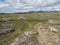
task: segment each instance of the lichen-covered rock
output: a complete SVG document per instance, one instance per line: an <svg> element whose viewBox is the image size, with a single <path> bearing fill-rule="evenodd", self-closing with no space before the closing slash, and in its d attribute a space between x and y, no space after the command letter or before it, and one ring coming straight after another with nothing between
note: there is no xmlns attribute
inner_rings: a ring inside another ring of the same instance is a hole
<svg viewBox="0 0 60 45"><path fill-rule="evenodd" d="M16 38L15 40L16 41L11 44L12 45L38 45L38 41L36 37L37 37L35 32L29 31L28 32L24 32L24 36L20 38Z"/></svg>

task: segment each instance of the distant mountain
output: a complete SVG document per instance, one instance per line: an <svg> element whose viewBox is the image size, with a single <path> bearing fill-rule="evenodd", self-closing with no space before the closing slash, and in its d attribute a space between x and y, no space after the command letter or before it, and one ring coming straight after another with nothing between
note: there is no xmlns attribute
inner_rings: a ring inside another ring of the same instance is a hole
<svg viewBox="0 0 60 45"><path fill-rule="evenodd" d="M31 11L29 12L23 12L21 13L21 12L9 13L0 13L0 15L6 15L15 14L24 14L35 13L40 13L51 12L60 12L60 11Z"/></svg>

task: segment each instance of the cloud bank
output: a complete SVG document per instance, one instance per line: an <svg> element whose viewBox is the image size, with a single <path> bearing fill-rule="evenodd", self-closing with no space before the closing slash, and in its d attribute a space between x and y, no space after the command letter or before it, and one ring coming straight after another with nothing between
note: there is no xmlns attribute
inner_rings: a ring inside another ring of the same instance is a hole
<svg viewBox="0 0 60 45"><path fill-rule="evenodd" d="M37 11L60 11L60 0L5 0L4 2L0 2L0 13L3 13L1 12L5 13L9 13L20 12L24 12Z"/></svg>

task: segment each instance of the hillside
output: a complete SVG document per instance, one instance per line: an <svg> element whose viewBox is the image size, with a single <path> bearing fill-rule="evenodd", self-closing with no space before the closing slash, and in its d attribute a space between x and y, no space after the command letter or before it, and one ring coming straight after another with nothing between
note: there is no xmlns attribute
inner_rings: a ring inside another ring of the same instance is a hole
<svg viewBox="0 0 60 45"><path fill-rule="evenodd" d="M60 12L42 12L40 13L34 13L20 14L0 14L0 45L60 45L59 41L60 43Z"/></svg>

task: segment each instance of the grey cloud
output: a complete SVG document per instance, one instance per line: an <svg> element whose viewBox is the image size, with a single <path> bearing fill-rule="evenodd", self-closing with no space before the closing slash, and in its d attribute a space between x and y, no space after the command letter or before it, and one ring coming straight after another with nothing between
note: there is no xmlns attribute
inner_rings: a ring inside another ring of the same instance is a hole
<svg viewBox="0 0 60 45"><path fill-rule="evenodd" d="M60 9L60 0L6 0L5 3L9 5L7 6L3 6L5 7L0 8L0 12L12 13L15 12L23 12L36 11L55 11L55 10L59 11Z"/></svg>

